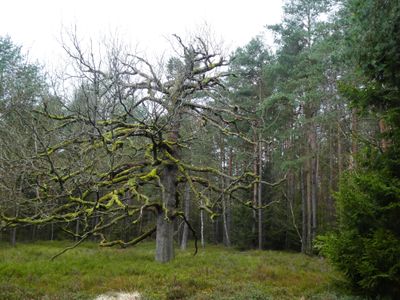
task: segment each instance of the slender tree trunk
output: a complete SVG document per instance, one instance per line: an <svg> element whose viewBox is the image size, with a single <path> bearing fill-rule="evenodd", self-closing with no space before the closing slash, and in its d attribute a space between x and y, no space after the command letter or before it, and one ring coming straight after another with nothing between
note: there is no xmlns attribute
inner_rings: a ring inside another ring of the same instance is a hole
<svg viewBox="0 0 400 300"><path fill-rule="evenodd" d="M353 169L357 166L356 165L355 157L358 151L357 138L357 130L358 124L357 116L357 112L356 108L354 108L352 109L351 118L351 153L349 163L349 169Z"/></svg>
<svg viewBox="0 0 400 300"><path fill-rule="evenodd" d="M307 194L307 243L306 252L309 253L311 249L311 242L312 234L311 230L312 226L312 199L311 184L312 186L311 179L312 176L311 167L312 169L311 162L310 158L307 162L306 180Z"/></svg>
<svg viewBox="0 0 400 300"><path fill-rule="evenodd" d="M15 227L13 227L10 232L10 243L13 248L16 244L17 230L17 228ZM18 204L15 204L14 209L14 213L15 217L18 217L19 213L19 209Z"/></svg>
<svg viewBox="0 0 400 300"><path fill-rule="evenodd" d="M227 213L227 200L224 193L222 196L221 202L222 206L222 239L225 246L230 247L230 240L228 228ZM227 163L226 154L225 142L221 134L220 137L219 143L220 149L220 168L223 173L225 173L227 168L226 163ZM222 177L220 183L221 181L221 189L224 190L226 186L226 179ZM217 226L218 230L219 226ZM217 221L218 223L218 218Z"/></svg>
<svg viewBox="0 0 400 300"><path fill-rule="evenodd" d="M225 245L228 247L232 246L231 245L230 237L231 223L231 200L229 195L226 197L224 197L223 205L224 215L224 221ZM231 147L229 151L228 166L228 175L232 177L233 175L233 152ZM225 179L227 180L227 184L229 184L229 180Z"/></svg>
<svg viewBox="0 0 400 300"><path fill-rule="evenodd" d="M300 187L301 191L302 207L302 242L301 249L302 253L306 253L307 251L307 239L308 241L307 234L307 202L305 190L305 185L306 183L304 179L305 174L304 173L303 167L301 167L300 172Z"/></svg>
<svg viewBox="0 0 400 300"><path fill-rule="evenodd" d="M316 127L312 126L310 134L311 157L311 205L312 217L311 238L311 242L315 239L316 235L317 225L317 203L318 189L317 166L317 156L316 133L315 128ZM311 251L311 246L310 249Z"/></svg>
<svg viewBox="0 0 400 300"><path fill-rule="evenodd" d="M216 245L221 241L220 236L221 238L220 231L220 218L215 218L217 219L213 220L211 224L213 225L214 233L213 240Z"/></svg>
<svg viewBox="0 0 400 300"><path fill-rule="evenodd" d="M202 209L200 212L200 224L201 228L200 228L201 244L202 248L206 247L205 246L204 229L204 212ZM203 205L203 202L201 202L201 205Z"/></svg>
<svg viewBox="0 0 400 300"><path fill-rule="evenodd" d="M333 220L334 212L333 196L334 186L334 160L333 139L333 131L331 126L329 126L329 172L328 193L327 203L328 217L328 221L329 225L331 225Z"/></svg>
<svg viewBox="0 0 400 300"><path fill-rule="evenodd" d="M31 238L32 241L34 242L36 238L36 225L32 225Z"/></svg>
<svg viewBox="0 0 400 300"><path fill-rule="evenodd" d="M258 247L261 251L263 248L263 226L262 205L262 184L258 182L258 207L259 205L258 214ZM259 166L258 174L261 181L262 179L262 150L261 135L259 135L259 139L258 160L258 168Z"/></svg>
<svg viewBox="0 0 400 300"><path fill-rule="evenodd" d="M292 194L291 187L294 183L293 177L291 172L288 174L286 188L287 192L286 207L286 220L287 224L290 224L291 222L292 216L292 205L293 207L292 200ZM285 249L289 249L289 243L290 245L289 238L288 229L286 229L285 232Z"/></svg>
<svg viewBox="0 0 400 300"><path fill-rule="evenodd" d="M17 230L15 227L11 229L10 238L10 243L13 248L16 244L16 240Z"/></svg>
<svg viewBox="0 0 400 300"><path fill-rule="evenodd" d="M343 170L343 166L342 149L341 132L340 124L338 121L337 130L337 145L338 163L338 177L340 178L341 175Z"/></svg>
<svg viewBox="0 0 400 300"><path fill-rule="evenodd" d="M185 186L184 203L184 215L187 221L191 220L190 219L190 187L188 183L187 182ZM181 243L181 248L182 250L186 250L189 230L188 226L185 221L185 223L184 224Z"/></svg>
<svg viewBox="0 0 400 300"><path fill-rule="evenodd" d="M36 237L37 226L33 224L32 227L32 233L31 240L34 241L35 241ZM35 135L33 135L34 140L34 144L35 154L38 155L38 149L37 140L37 136ZM39 198L40 200L40 188L37 186L35 189L35 194L38 200ZM34 204L34 207L35 215L37 214L38 208L36 204ZM33 160L32 162L32 167L34 167Z"/></svg>
<svg viewBox="0 0 400 300"><path fill-rule="evenodd" d="M226 200L224 195L222 200L223 210L223 223L224 231L223 229L224 235L224 243L226 247L230 247L231 245L229 231L228 226L227 209L227 205Z"/></svg>
<svg viewBox="0 0 400 300"><path fill-rule="evenodd" d="M96 227L98 223L99 219L99 216L97 211L94 211L92 221L92 228ZM99 201L100 197L100 192L98 191L96 191L96 204ZM92 235L92 241L96 241L98 240L98 236L96 235Z"/></svg>
<svg viewBox="0 0 400 300"><path fill-rule="evenodd" d="M50 241L53 241L54 239L54 223L51 223L51 226L50 224L51 228L50 237Z"/></svg>
<svg viewBox="0 0 400 300"><path fill-rule="evenodd" d="M253 159L253 171L256 176L258 172L258 164L257 166L258 158L258 153L257 140L258 139L254 138ZM252 212L253 216L252 229L252 239L255 239L257 235L257 210L253 209ZM253 184L253 207L257 207L258 198L257 197L257 190L258 192L257 184ZM253 240L254 245L252 246L256 246L256 242L257 241Z"/></svg>

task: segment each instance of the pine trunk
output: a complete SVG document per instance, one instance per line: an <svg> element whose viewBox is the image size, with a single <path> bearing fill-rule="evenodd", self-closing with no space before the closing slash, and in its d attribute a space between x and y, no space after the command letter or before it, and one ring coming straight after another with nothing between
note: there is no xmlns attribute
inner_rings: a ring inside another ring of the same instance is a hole
<svg viewBox="0 0 400 300"><path fill-rule="evenodd" d="M311 160L309 159L307 163L306 180L307 201L307 235L306 252L310 254L311 247L312 231L311 233L312 223L312 202L311 181Z"/></svg>
<svg viewBox="0 0 400 300"><path fill-rule="evenodd" d="M258 207L259 205L258 214L258 247L261 251L263 248L263 225L262 204L262 187L261 183L258 183ZM258 168L259 166L258 174L261 181L262 178L262 151L261 136L259 136L258 163Z"/></svg>
<svg viewBox="0 0 400 300"><path fill-rule="evenodd" d="M306 185L304 178L305 174L304 173L303 167L301 167L300 172L300 187L301 191L302 207L302 242L301 249L302 253L306 253L307 251L307 202L305 190L305 183Z"/></svg>
<svg viewBox="0 0 400 300"><path fill-rule="evenodd" d="M257 228L257 210L253 208L252 212L253 216L252 228L252 232L253 246L256 246ZM257 142L256 138L254 138L253 159L253 171L256 176L258 172L258 167L257 163L258 159L258 151ZM253 207L257 207L258 198L257 197L257 193L258 189L257 188L257 184L253 184Z"/></svg>
<svg viewBox="0 0 400 300"><path fill-rule="evenodd" d="M312 216L311 239L311 243L315 239L316 235L317 225L317 202L318 188L317 165L317 152L316 135L316 131L313 125L310 132L311 167L311 206ZM310 249L311 251L311 246Z"/></svg>
<svg viewBox="0 0 400 300"><path fill-rule="evenodd" d="M337 146L338 164L338 177L339 179L341 175L343 170L343 166L342 149L341 132L341 130L339 122L338 121L337 136Z"/></svg>
<svg viewBox="0 0 400 300"><path fill-rule="evenodd" d="M328 216L328 225L332 225L334 217L334 205L333 201L334 181L334 160L333 139L333 131L331 125L329 128L329 173L328 194L327 204Z"/></svg>

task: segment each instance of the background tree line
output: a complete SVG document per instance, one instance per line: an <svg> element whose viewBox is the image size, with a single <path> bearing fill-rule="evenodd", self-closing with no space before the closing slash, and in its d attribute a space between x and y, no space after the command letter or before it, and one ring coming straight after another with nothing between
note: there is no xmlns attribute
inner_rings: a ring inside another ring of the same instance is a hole
<svg viewBox="0 0 400 300"><path fill-rule="evenodd" d="M188 240L199 239L203 248L208 243L219 243L244 249L280 249L301 251L308 254L320 250L342 269L356 287L371 294L399 295L399 241L399 104L400 6L397 1L321 0L291 0L285 2L283 22L265 29L274 33L275 45L267 45L261 37L255 37L246 45L235 50L229 59L222 58L205 39L198 38L185 43L178 36L176 41L182 52L157 67L140 58L126 56L122 45L108 48L100 61L87 54L74 36L66 50L75 67L73 75L77 80L68 95L57 93L38 65L28 62L19 48L8 38L0 39L0 123L1 141L0 164L0 202L2 213L2 239L10 242L73 238L78 242L86 232L93 232L90 238L124 246L153 235L152 224L156 221L159 229L167 217L178 218L176 222L166 222L164 235L186 249ZM102 201L111 207L106 217L101 210L87 211ZM153 203L160 193L171 194L171 201L164 198L162 209ZM64 184L68 186L69 198L80 199L72 208L66 198ZM124 178L133 169L137 172L134 182ZM132 188L113 193L121 182ZM49 212L54 212L57 218L42 219ZM68 215L59 212L60 206L68 207ZM51 201L44 201L44 194L53 196ZM39 170L50 168L48 175ZM15 227L26 219L25 226ZM125 124L136 124L134 130ZM175 183L167 182L172 175ZM167 211L176 211L173 217Z"/></svg>

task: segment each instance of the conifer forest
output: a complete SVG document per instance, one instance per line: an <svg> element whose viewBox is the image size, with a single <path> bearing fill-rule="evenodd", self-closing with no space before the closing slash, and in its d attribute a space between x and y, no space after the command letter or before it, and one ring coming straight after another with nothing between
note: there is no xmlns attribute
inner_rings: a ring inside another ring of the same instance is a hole
<svg viewBox="0 0 400 300"><path fill-rule="evenodd" d="M400 299L400 2L396 0L285 0L281 23L260 28L274 37L272 43L260 36L249 37L249 42L228 53L207 30L184 35L170 34L170 47L162 58L154 59L127 46L123 40L109 36L99 46L79 37L79 28L63 32L61 44L67 64L62 74L49 72L45 65L29 60L24 46L14 42L12 36L0 36L0 250L0 299L88 299L107 290L94 290L83 295L57 296L17 284L10 287L15 271L9 271L12 251L23 257L24 247L60 247L47 253L46 265L67 259L73 265L74 253L93 247L94 251L149 251L151 257L146 263L166 274L182 274L191 269L191 263L203 259L198 268L204 273L206 263L218 267L219 261L211 256L213 250L234 257L248 253L268 256L253 281L262 282L247 294L207 292L213 290L207 277L200 283L174 276L167 292L147 294L149 299ZM301 263L290 261L289 255L301 255L303 261L323 260L324 266L341 278L336 294L308 294L303 291L272 294L262 289L263 283L282 275L266 275L270 258L288 255L280 264L292 264L301 278ZM146 299L146 285L136 282L141 297L125 299ZM186 271L180 259L188 253ZM121 266L128 265L136 258L129 258ZM109 290L129 288L111 285Z"/></svg>

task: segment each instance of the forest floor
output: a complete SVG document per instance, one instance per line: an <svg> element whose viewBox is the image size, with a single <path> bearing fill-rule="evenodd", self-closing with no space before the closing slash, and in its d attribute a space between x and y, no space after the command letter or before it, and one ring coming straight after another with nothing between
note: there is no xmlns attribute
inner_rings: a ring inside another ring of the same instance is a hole
<svg viewBox="0 0 400 300"><path fill-rule="evenodd" d="M66 299L93 299L100 294L112 292L129 292L138 291L144 299L244 299L356 299L347 295L341 286L345 284L340 274L332 270L325 260L300 254L274 251L247 251L243 252L218 246L208 246L204 249L199 249L199 253L194 257L192 247L185 251L177 250L176 259L167 265L154 262L154 243L145 243L128 249L108 248L100 248L96 243L85 243L50 262L51 257L69 245L69 242L56 242L39 242L32 244L18 244L14 249L4 244L0 245L0 299Z"/></svg>

